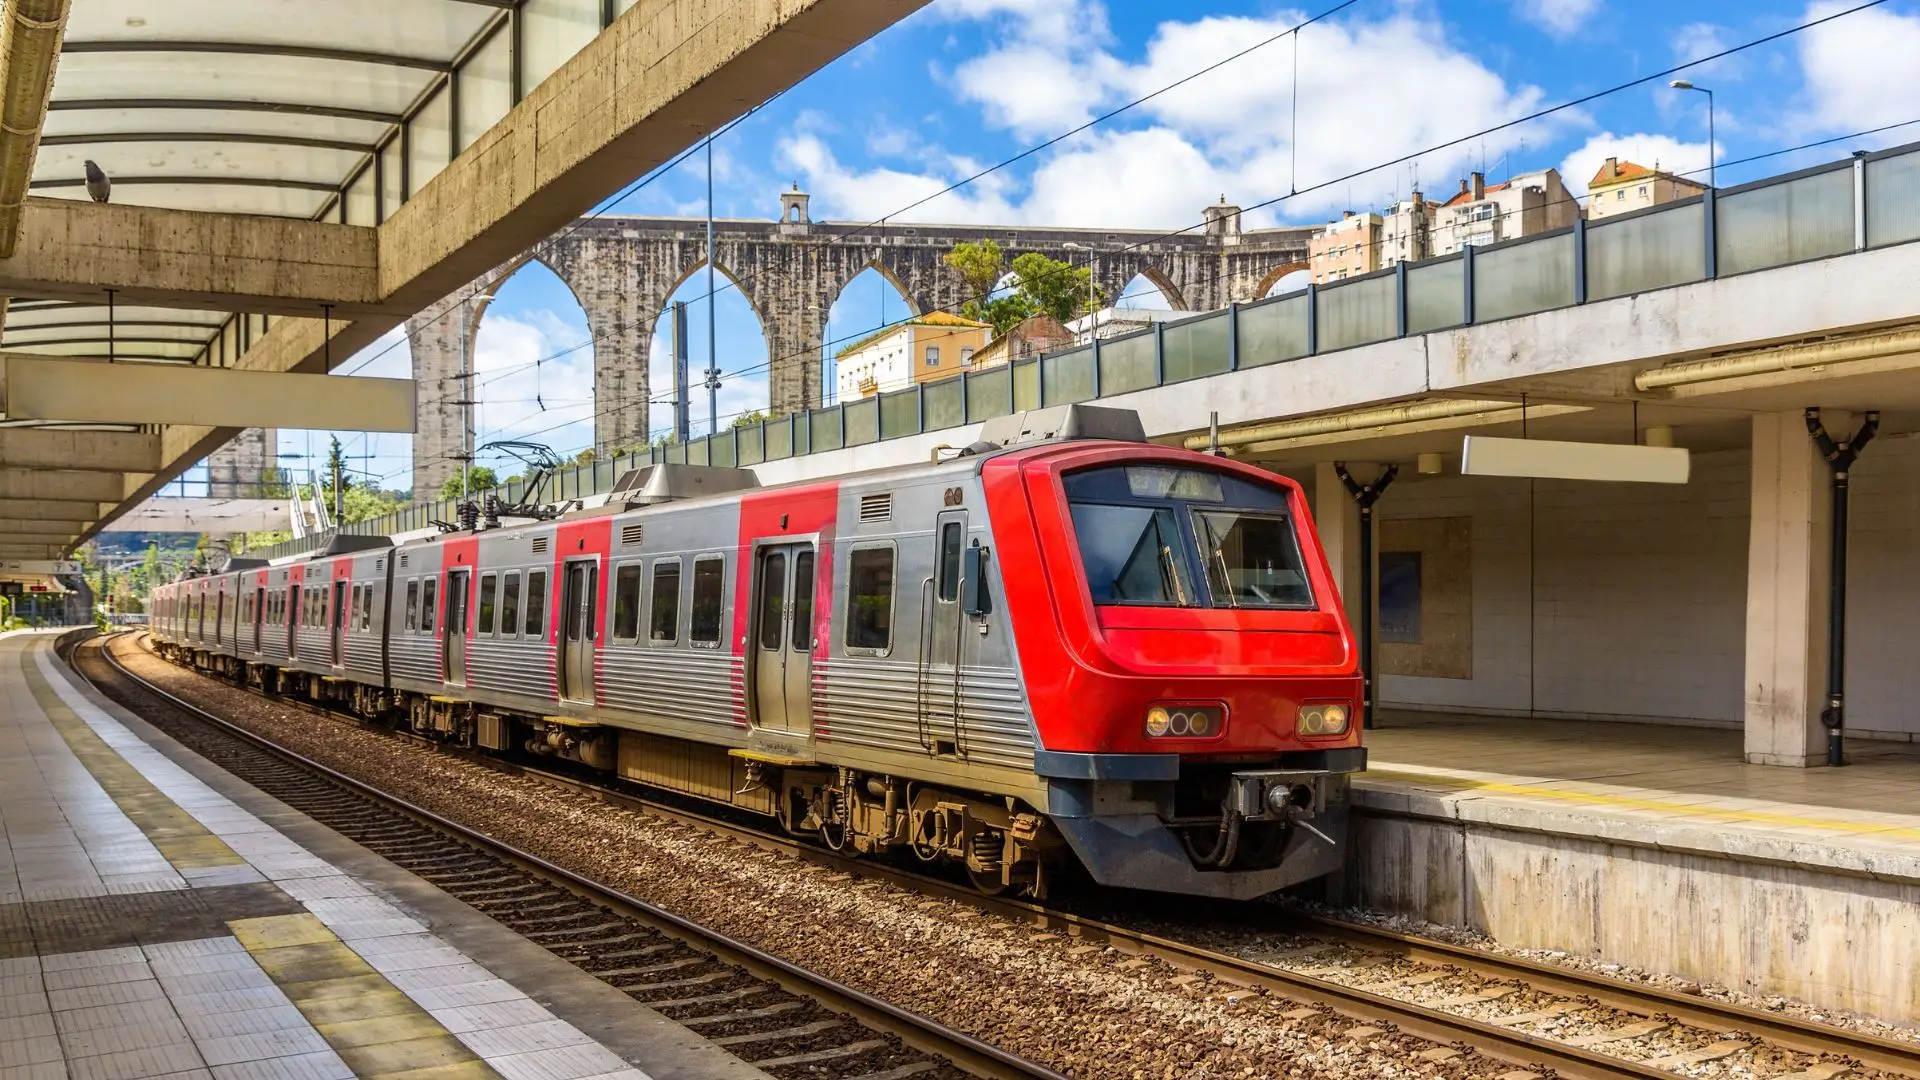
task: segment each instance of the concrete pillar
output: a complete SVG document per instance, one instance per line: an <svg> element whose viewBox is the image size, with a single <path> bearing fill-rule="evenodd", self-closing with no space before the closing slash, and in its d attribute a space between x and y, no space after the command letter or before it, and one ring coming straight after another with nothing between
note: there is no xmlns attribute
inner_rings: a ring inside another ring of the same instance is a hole
<svg viewBox="0 0 1920 1080"><path fill-rule="evenodd" d="M1831 475L1809 438L1801 410L1755 415L1752 420L1752 484L1747 597L1744 719L1746 760L1758 764L1806 766L1825 762L1825 733L1819 722L1827 673L1828 566L1831 513ZM1844 413L1827 412L1823 417L1831 431L1852 431L1852 420Z"/></svg>
<svg viewBox="0 0 1920 1080"><path fill-rule="evenodd" d="M460 335L472 333L469 305L447 298L407 321L413 377L417 382L418 426L413 441L413 491L416 501L434 500L445 481L458 475L465 442L465 425L471 416L461 406L467 383L460 378Z"/></svg>
<svg viewBox="0 0 1920 1080"><path fill-rule="evenodd" d="M255 428L242 431L226 444L209 455L206 460L209 484L209 496L215 498L263 498L262 486L268 479L268 470L277 466L277 430Z"/></svg>

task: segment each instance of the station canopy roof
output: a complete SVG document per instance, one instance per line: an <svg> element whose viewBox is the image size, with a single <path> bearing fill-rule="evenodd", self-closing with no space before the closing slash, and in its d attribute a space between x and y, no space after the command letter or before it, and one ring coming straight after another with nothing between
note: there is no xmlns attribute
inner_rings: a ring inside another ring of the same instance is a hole
<svg viewBox="0 0 1920 1080"><path fill-rule="evenodd" d="M36 196L86 200L84 162L93 160L111 179L113 203L376 225L514 103L516 64L509 41L515 0L288 0L73 0L29 191ZM236 320L224 312L116 304L110 315L107 296L96 302L16 296L7 311L0 348L51 354L190 363L210 348L234 355L267 329L265 316ZM527 0L521 17L539 40L522 46L523 54L551 70L600 31L602 0ZM455 118L451 83L458 68L465 105ZM535 84L544 71L522 73L523 86Z"/></svg>

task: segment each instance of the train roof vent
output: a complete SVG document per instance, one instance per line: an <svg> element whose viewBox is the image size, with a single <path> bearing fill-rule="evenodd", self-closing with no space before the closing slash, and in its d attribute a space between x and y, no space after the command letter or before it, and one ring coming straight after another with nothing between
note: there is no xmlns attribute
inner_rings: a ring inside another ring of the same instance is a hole
<svg viewBox="0 0 1920 1080"><path fill-rule="evenodd" d="M1053 440L1098 439L1142 443L1147 441L1140 418L1134 410L1076 404L1020 412L988 420L982 426L979 441L1000 448Z"/></svg>
<svg viewBox="0 0 1920 1080"><path fill-rule="evenodd" d="M646 505L756 488L760 485L757 475L750 469L670 463L661 463L631 470L621 476L610 494L608 505Z"/></svg>
<svg viewBox="0 0 1920 1080"><path fill-rule="evenodd" d="M408 567L410 562L410 554L402 553L399 559L399 565L402 569Z"/></svg>
<svg viewBox="0 0 1920 1080"><path fill-rule="evenodd" d="M374 565L375 571L383 570L385 562L383 558L377 558Z"/></svg>
<svg viewBox="0 0 1920 1080"><path fill-rule="evenodd" d="M621 544L626 545L637 545L643 543L645 527L643 523L631 523L621 526Z"/></svg>
<svg viewBox="0 0 1920 1080"><path fill-rule="evenodd" d="M538 554L547 553L549 546L549 537L545 536L539 536L532 539L531 550L533 554Z"/></svg>
<svg viewBox="0 0 1920 1080"><path fill-rule="evenodd" d="M890 519L893 499L891 493L882 493L861 496L858 519L862 522L882 522Z"/></svg>

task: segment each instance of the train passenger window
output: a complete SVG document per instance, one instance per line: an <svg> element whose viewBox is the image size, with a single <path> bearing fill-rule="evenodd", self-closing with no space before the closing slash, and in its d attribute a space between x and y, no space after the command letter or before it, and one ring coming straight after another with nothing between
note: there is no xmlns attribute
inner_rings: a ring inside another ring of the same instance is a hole
<svg viewBox="0 0 1920 1080"><path fill-rule="evenodd" d="M412 580L407 583L406 596L405 630L412 631L418 629L419 593L419 580Z"/></svg>
<svg viewBox="0 0 1920 1080"><path fill-rule="evenodd" d="M891 620L893 604L895 553L890 546L857 548L851 552L848 582L848 613L845 645L848 649L884 654L891 646Z"/></svg>
<svg viewBox="0 0 1920 1080"><path fill-rule="evenodd" d="M636 562L619 566L616 571L613 614L614 618L613 636L615 640L628 641L637 640L642 582L642 565Z"/></svg>
<svg viewBox="0 0 1920 1080"><path fill-rule="evenodd" d="M794 585L791 646L794 651L803 652L810 651L813 643L814 552L807 548L794 556Z"/></svg>
<svg viewBox="0 0 1920 1080"><path fill-rule="evenodd" d="M964 528L960 521L949 521L942 525L939 544L938 599L944 602L953 602L958 600Z"/></svg>
<svg viewBox="0 0 1920 1080"><path fill-rule="evenodd" d="M698 556L694 561L689 636L690 644L699 647L717 647L720 641L723 601L724 560L721 555Z"/></svg>
<svg viewBox="0 0 1920 1080"><path fill-rule="evenodd" d="M421 631L430 634L434 632L437 609L437 577L428 577L423 581L420 626Z"/></svg>
<svg viewBox="0 0 1920 1080"><path fill-rule="evenodd" d="M519 571L503 574L503 585L499 634L503 637L517 636L519 631L520 605L520 589L521 581Z"/></svg>
<svg viewBox="0 0 1920 1080"><path fill-rule="evenodd" d="M361 613L360 618L360 626L362 631L368 631L371 626L371 613L373 596L375 589L373 583L367 583L363 588Z"/></svg>
<svg viewBox="0 0 1920 1080"><path fill-rule="evenodd" d="M655 644L671 645L676 642L678 635L681 586L681 567L679 559L662 559L654 562L649 628L649 641Z"/></svg>
<svg viewBox="0 0 1920 1080"><path fill-rule="evenodd" d="M498 583L497 576L491 572L481 575L479 590L478 622L475 631L477 635L492 635L494 631Z"/></svg>
<svg viewBox="0 0 1920 1080"><path fill-rule="evenodd" d="M528 572L524 632L529 638L542 636L544 628L544 617L547 600L547 572L541 569Z"/></svg>

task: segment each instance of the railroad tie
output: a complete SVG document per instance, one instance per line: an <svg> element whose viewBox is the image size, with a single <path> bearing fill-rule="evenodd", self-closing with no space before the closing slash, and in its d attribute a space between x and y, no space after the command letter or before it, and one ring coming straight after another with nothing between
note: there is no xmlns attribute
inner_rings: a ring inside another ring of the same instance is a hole
<svg viewBox="0 0 1920 1080"><path fill-rule="evenodd" d="M1772 1080L1838 1080L1851 1075L1851 1066L1844 1064L1820 1064L1803 1071L1777 1076Z"/></svg>
<svg viewBox="0 0 1920 1080"><path fill-rule="evenodd" d="M840 1047L759 1060L752 1062L753 1066L764 1069L853 1056L888 1045L885 1040L874 1039L861 1041Z"/></svg>
<svg viewBox="0 0 1920 1080"><path fill-rule="evenodd" d="M1568 1044L1581 1047L1597 1046L1613 1042L1642 1038L1667 1030L1670 1025L1655 1020L1647 1020L1633 1023L1620 1028L1594 1034L1572 1037L1565 1040Z"/></svg>
<svg viewBox="0 0 1920 1080"><path fill-rule="evenodd" d="M1536 1011L1491 1019L1491 1023L1503 1026L1514 1026L1554 1019L1576 1010L1582 1006L1572 1002L1554 1004Z"/></svg>
<svg viewBox="0 0 1920 1080"><path fill-rule="evenodd" d="M1498 986L1490 988L1446 998L1435 1003L1438 1007L1451 1008L1498 1000L1516 993L1519 988L1510 986Z"/></svg>
<svg viewBox="0 0 1920 1080"><path fill-rule="evenodd" d="M739 1046L755 1042L775 1041L817 1034L842 1026L842 1021L837 1017L778 1030L718 1037L710 1040L715 1045L725 1047Z"/></svg>
<svg viewBox="0 0 1920 1080"><path fill-rule="evenodd" d="M755 1009L747 1009L701 1017L681 1019L676 1021L683 1026L691 1027L767 1018L785 1012L804 1007L807 1002L795 1000Z"/></svg>
<svg viewBox="0 0 1920 1080"><path fill-rule="evenodd" d="M1730 1040L1717 1042L1696 1050L1658 1058L1650 1062L1654 1067L1667 1069L1719 1060L1744 1050L1750 1049L1752 1044L1744 1041L1734 1041Z"/></svg>
<svg viewBox="0 0 1920 1080"><path fill-rule="evenodd" d="M870 1073L857 1077L849 1078L849 1080L902 1080L934 1071L942 1067L941 1062L919 1062L880 1072Z"/></svg>

